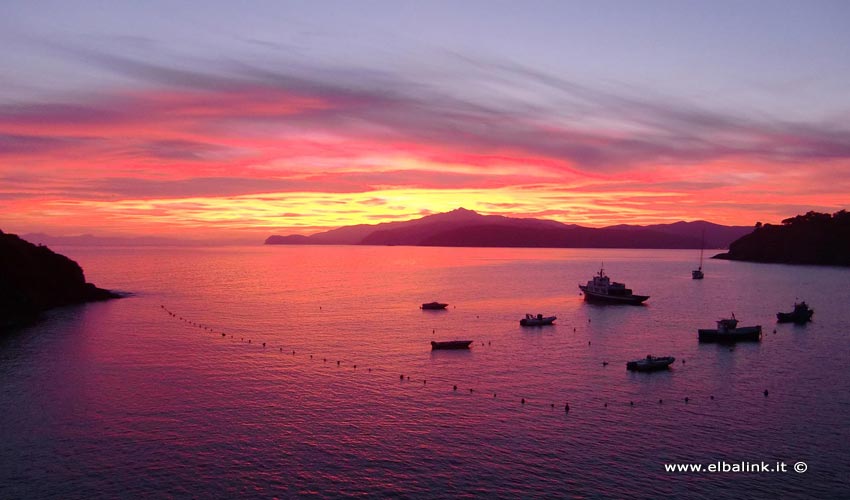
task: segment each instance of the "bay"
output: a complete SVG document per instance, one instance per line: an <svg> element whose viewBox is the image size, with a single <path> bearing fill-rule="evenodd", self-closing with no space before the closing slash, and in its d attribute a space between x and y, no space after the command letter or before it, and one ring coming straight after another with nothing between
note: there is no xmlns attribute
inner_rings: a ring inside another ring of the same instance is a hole
<svg viewBox="0 0 850 500"><path fill-rule="evenodd" d="M608 497L677 495L692 498L837 498L847 493L846 458L850 449L850 344L849 269L706 260L704 281L689 277L698 257L694 251L313 246L199 248L56 248L83 265L88 279L102 287L131 292L130 298L50 311L44 321L0 339L0 407L4 408L0 443L0 498L155 496L235 497L349 496L438 498L451 497ZM577 288L603 266L611 278L652 297L642 307L585 304ZM734 312L743 325L763 324L763 342L727 346L697 343L696 331ZM709 464L720 462L786 462L788 473L667 473L664 464ZM673 355L678 359L669 373L627 373L624 362L647 355ZM803 326L774 324L777 311L789 311L798 297L815 308L814 322ZM470 352L431 352L430 340L474 340ZM517 321L527 313L559 316L554 327L521 328ZM447 311L422 311L418 305L435 300L450 303ZM806 473L791 470L796 462L806 462Z"/></svg>

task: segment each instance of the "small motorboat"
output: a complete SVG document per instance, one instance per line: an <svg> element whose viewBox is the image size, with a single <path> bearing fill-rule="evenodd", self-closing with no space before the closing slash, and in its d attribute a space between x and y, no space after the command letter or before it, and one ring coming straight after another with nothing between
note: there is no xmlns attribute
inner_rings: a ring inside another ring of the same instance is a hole
<svg viewBox="0 0 850 500"><path fill-rule="evenodd" d="M457 340L453 341L431 341L432 350L457 349L469 349L469 347L473 341L471 340Z"/></svg>
<svg viewBox="0 0 850 500"><path fill-rule="evenodd" d="M782 313L784 312L777 313L777 321L780 323L785 323L792 322L796 324L804 324L810 321L814 312L804 301L799 303L795 303L793 312L787 313Z"/></svg>
<svg viewBox="0 0 850 500"><path fill-rule="evenodd" d="M535 326L552 325L557 318L556 316L551 316L545 317L541 314L534 315L530 314L526 314L525 317L520 320L520 326Z"/></svg>
<svg viewBox="0 0 850 500"><path fill-rule="evenodd" d="M421 309L426 310L439 310L444 309L449 305L445 303L433 302L429 302L431 303L424 303L421 305Z"/></svg>
<svg viewBox="0 0 850 500"><path fill-rule="evenodd" d="M738 327L738 321L732 313L732 318L721 319L717 321L717 329L698 329L698 338L700 342L725 342L748 341L761 341L762 329L761 325L752 326Z"/></svg>
<svg viewBox="0 0 850 500"><path fill-rule="evenodd" d="M675 361L675 358L670 356L658 357L654 357L648 354L646 358L634 361L627 362L626 365L627 370L634 371L648 372L668 369L671 364Z"/></svg>

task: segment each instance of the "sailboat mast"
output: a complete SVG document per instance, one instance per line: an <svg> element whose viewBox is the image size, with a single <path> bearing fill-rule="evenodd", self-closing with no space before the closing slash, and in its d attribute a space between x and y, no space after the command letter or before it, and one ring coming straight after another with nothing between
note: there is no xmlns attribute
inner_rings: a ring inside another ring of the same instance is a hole
<svg viewBox="0 0 850 500"><path fill-rule="evenodd" d="M703 229L701 237L701 244L700 259L699 270L701 270L703 262L704 242L704 236L705 232Z"/></svg>

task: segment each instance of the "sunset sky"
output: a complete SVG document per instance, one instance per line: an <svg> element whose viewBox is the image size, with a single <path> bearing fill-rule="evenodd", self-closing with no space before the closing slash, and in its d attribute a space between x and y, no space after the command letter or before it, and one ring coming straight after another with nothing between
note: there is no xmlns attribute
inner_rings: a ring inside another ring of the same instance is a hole
<svg viewBox="0 0 850 500"><path fill-rule="evenodd" d="M592 226L702 219L724 224L771 223L807 210L836 211L850 204L850 1L599 1L575 2L235 1L149 2L4 1L0 11L0 230L21 233L139 235L196 238L264 237L270 234L310 233L343 225L409 219L462 206L486 214L539 217Z"/></svg>

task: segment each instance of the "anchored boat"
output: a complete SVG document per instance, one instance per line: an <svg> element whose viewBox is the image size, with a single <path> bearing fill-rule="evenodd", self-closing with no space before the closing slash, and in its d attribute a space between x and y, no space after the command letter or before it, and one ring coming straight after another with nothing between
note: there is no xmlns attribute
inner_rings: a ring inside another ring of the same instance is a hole
<svg viewBox="0 0 850 500"><path fill-rule="evenodd" d="M675 361L675 358L670 356L658 357L654 357L648 354L645 359L627 362L626 365L627 370L632 371L637 371L648 372L668 369L671 364Z"/></svg>
<svg viewBox="0 0 850 500"><path fill-rule="evenodd" d="M530 314L526 314L524 318L520 320L520 326L535 326L552 325L557 318L556 316L551 316L545 317L541 314L534 315Z"/></svg>
<svg viewBox="0 0 850 500"><path fill-rule="evenodd" d="M633 294L631 289L627 288L623 283L613 282L604 273L604 268L600 268L600 272L584 285L578 285L584 294L586 301L616 304L640 305L649 298L649 296Z"/></svg>
<svg viewBox="0 0 850 500"><path fill-rule="evenodd" d="M421 305L421 309L428 310L436 310L445 309L448 305L447 303L431 302L429 303L424 303Z"/></svg>
<svg viewBox="0 0 850 500"><path fill-rule="evenodd" d="M790 313L785 313L781 312L777 313L777 321L780 323L792 322L796 324L804 324L810 321L815 310L809 308L809 306L804 301L799 303L794 303L794 310Z"/></svg>
<svg viewBox="0 0 850 500"><path fill-rule="evenodd" d="M704 231L703 231L701 240L700 261L699 266L697 270L692 270L692 279L704 279L704 274L702 270L703 259L704 247Z"/></svg>
<svg viewBox="0 0 850 500"><path fill-rule="evenodd" d="M698 329L698 337L700 342L725 342L748 341L760 341L762 333L762 325L738 327L738 322L733 313L732 318L717 320L717 329Z"/></svg>
<svg viewBox="0 0 850 500"><path fill-rule="evenodd" d="M473 341L471 340L457 340L455 341L431 341L432 350L451 349L468 349Z"/></svg>

